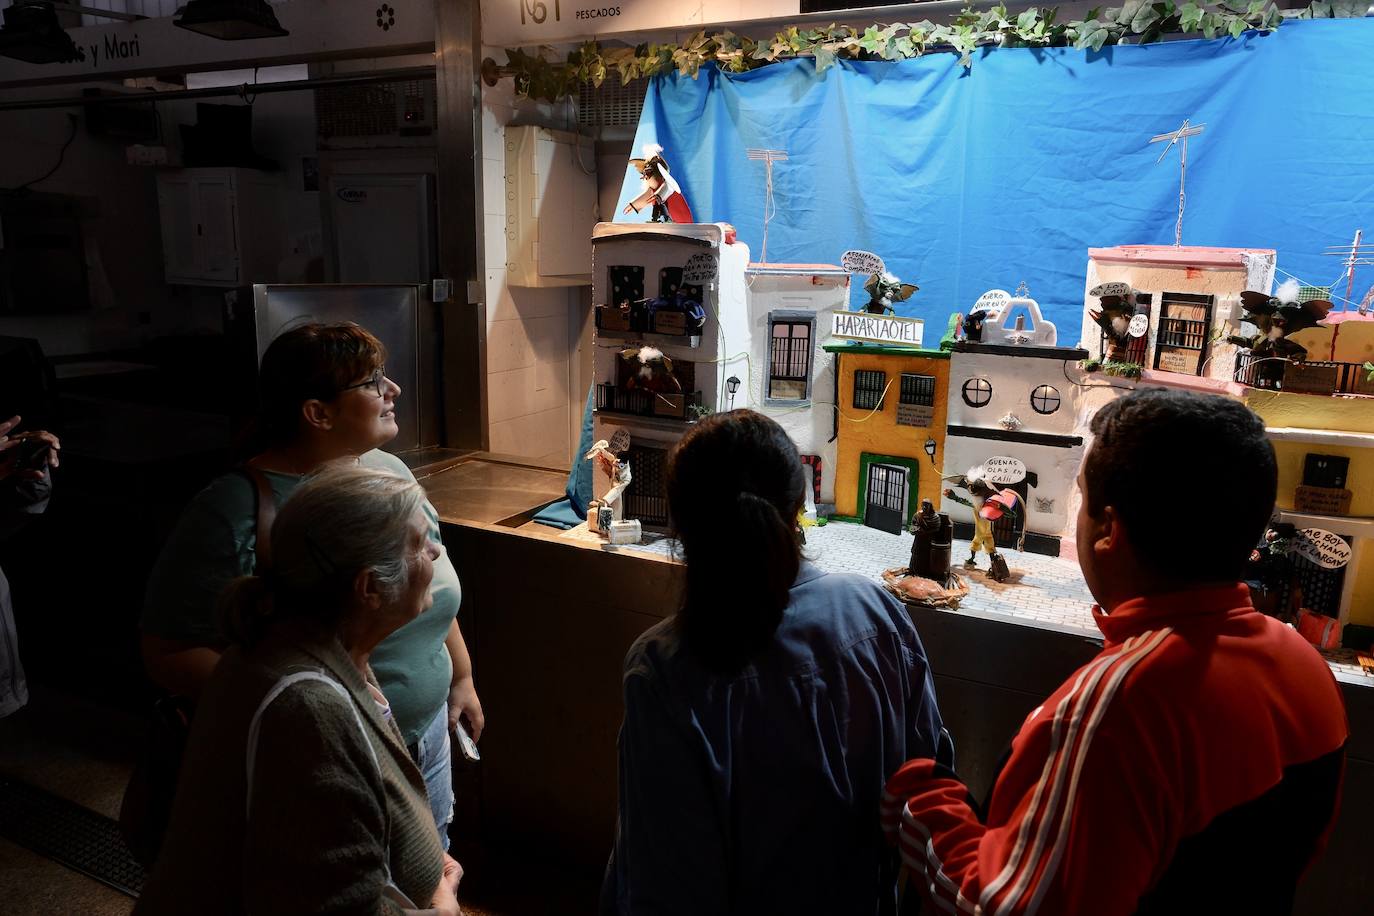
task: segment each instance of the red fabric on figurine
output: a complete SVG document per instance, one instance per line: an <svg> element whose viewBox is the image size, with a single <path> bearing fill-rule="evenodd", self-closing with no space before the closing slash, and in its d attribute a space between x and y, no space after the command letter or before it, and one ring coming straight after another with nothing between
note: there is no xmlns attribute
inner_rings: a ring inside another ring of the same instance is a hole
<svg viewBox="0 0 1374 916"><path fill-rule="evenodd" d="M991 521L999 520L1005 512L1014 512L1019 496L1014 490L1004 489L999 492L987 497L979 513L984 518Z"/></svg>
<svg viewBox="0 0 1374 916"><path fill-rule="evenodd" d="M1298 632L1311 644L1320 649L1338 648L1341 644L1342 626L1338 619L1301 609L1296 618Z"/></svg>

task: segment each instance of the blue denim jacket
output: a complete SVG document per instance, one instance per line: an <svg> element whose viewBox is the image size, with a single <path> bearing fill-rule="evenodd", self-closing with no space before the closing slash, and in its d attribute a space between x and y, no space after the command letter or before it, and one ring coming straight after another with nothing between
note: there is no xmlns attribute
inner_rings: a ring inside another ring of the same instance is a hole
<svg viewBox="0 0 1374 916"><path fill-rule="evenodd" d="M874 582L853 575L827 574L804 562L773 643L738 675L725 677L703 668L684 648L671 617L644 633L627 654L624 678L625 715L619 739L619 818L616 842L602 894L603 914L759 914L778 913L889 914L895 912L895 858L879 832L879 800L885 780L909 757L935 757L952 766L953 747L942 725L923 648L905 609Z"/></svg>

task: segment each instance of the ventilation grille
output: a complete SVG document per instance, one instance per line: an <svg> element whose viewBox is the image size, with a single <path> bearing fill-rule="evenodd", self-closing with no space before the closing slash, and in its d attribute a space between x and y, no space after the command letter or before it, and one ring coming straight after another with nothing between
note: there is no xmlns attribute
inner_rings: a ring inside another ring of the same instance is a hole
<svg viewBox="0 0 1374 916"><path fill-rule="evenodd" d="M577 113L579 126L587 127L636 126L639 121L647 87L647 79L636 79L623 86L618 75L613 73L608 75L598 89L590 83L583 83L579 88Z"/></svg>
<svg viewBox="0 0 1374 916"><path fill-rule="evenodd" d="M427 136L433 133L437 118L435 81L431 78L354 86L322 87L315 91L315 108L318 135L322 139L398 136Z"/></svg>

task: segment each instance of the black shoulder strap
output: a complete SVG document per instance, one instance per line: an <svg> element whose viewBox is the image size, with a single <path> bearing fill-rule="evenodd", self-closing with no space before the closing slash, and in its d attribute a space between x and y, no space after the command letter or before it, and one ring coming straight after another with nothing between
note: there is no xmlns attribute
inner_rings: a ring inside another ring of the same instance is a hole
<svg viewBox="0 0 1374 916"><path fill-rule="evenodd" d="M276 511L275 498L269 481L261 470L248 464L243 464L238 470L248 478L254 488L256 505L256 570L259 575L271 566L271 530Z"/></svg>

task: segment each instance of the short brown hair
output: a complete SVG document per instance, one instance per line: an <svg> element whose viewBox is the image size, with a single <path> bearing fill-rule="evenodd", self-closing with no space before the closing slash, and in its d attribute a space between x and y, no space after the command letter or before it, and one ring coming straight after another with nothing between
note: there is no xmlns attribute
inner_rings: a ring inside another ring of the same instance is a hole
<svg viewBox="0 0 1374 916"><path fill-rule="evenodd" d="M347 386L365 378L385 364L386 347L369 331L353 322L330 323L306 323L288 329L273 340L262 357L259 375L260 430L264 439L273 446L288 443L297 435L301 419L300 408L308 400L332 401Z"/></svg>

